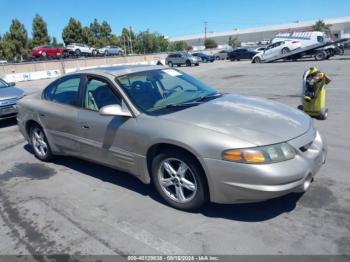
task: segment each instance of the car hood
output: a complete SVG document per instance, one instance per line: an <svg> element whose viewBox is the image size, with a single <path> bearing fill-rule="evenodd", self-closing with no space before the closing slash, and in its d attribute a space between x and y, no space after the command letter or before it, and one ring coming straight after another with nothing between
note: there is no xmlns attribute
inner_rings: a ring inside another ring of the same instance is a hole
<svg viewBox="0 0 350 262"><path fill-rule="evenodd" d="M161 117L170 121L182 122L186 125L193 125L221 133L257 145L265 145L277 143L289 140L299 136L308 131L311 124L311 117L300 111L279 103L264 99L234 95L226 95L214 100L195 106L169 114L163 115Z"/></svg>
<svg viewBox="0 0 350 262"><path fill-rule="evenodd" d="M23 95L24 93L24 91L16 87L7 87L5 88L0 88L0 100L15 98L17 98Z"/></svg>

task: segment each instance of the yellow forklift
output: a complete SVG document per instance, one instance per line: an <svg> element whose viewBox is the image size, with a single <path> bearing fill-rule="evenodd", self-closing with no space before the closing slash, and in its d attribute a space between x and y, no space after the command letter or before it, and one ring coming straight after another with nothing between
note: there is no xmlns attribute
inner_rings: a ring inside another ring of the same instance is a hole
<svg viewBox="0 0 350 262"><path fill-rule="evenodd" d="M302 97L302 105L298 106L298 108L313 117L315 117L321 120L325 120L328 115L328 108L326 108L326 91L325 87L329 84L331 80L325 73L320 71L316 67L312 67L304 73L303 79L303 83L302 88L303 86Z"/></svg>

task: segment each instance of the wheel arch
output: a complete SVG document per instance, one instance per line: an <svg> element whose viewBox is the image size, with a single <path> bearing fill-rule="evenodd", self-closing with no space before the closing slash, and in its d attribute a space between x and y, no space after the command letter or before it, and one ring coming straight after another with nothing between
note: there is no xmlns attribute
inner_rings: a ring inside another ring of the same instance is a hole
<svg viewBox="0 0 350 262"><path fill-rule="evenodd" d="M36 125L42 128L41 124L40 123L36 121L31 119L32 120L28 120L25 124L25 129L26 133L28 136L29 138L30 136L30 131L32 127Z"/></svg>
<svg viewBox="0 0 350 262"><path fill-rule="evenodd" d="M177 150L182 151L187 154L191 156L198 164L202 171L207 184L208 196L210 199L210 183L209 179L210 179L207 174L205 164L203 160L201 160L197 153L185 146L179 145L173 144L175 143L165 142L160 142L155 144L154 144L149 147L146 154L146 165L149 176L151 179L152 165L152 161L156 155L167 150Z"/></svg>

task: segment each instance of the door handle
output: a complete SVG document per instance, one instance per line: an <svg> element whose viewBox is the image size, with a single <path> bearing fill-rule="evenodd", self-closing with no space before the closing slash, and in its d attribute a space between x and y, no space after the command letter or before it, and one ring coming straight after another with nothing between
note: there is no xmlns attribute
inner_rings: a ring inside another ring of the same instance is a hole
<svg viewBox="0 0 350 262"><path fill-rule="evenodd" d="M39 116L42 117L46 117L46 115L42 113L39 113Z"/></svg>
<svg viewBox="0 0 350 262"><path fill-rule="evenodd" d="M87 124L83 124L82 127L84 129L89 129L89 126Z"/></svg>

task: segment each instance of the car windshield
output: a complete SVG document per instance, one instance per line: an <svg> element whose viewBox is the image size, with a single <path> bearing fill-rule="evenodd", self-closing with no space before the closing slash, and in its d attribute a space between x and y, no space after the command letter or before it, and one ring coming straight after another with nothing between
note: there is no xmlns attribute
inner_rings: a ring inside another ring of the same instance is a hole
<svg viewBox="0 0 350 262"><path fill-rule="evenodd" d="M149 114L158 114L161 112L177 109L185 108L189 106L194 106L213 98L218 97L220 94L215 90L209 87L192 77L178 70L165 68L166 69L151 70L124 75L116 78L117 83L122 87L133 102L142 112Z"/></svg>
<svg viewBox="0 0 350 262"><path fill-rule="evenodd" d="M0 88L4 88L8 87L8 84L4 81L0 79Z"/></svg>

